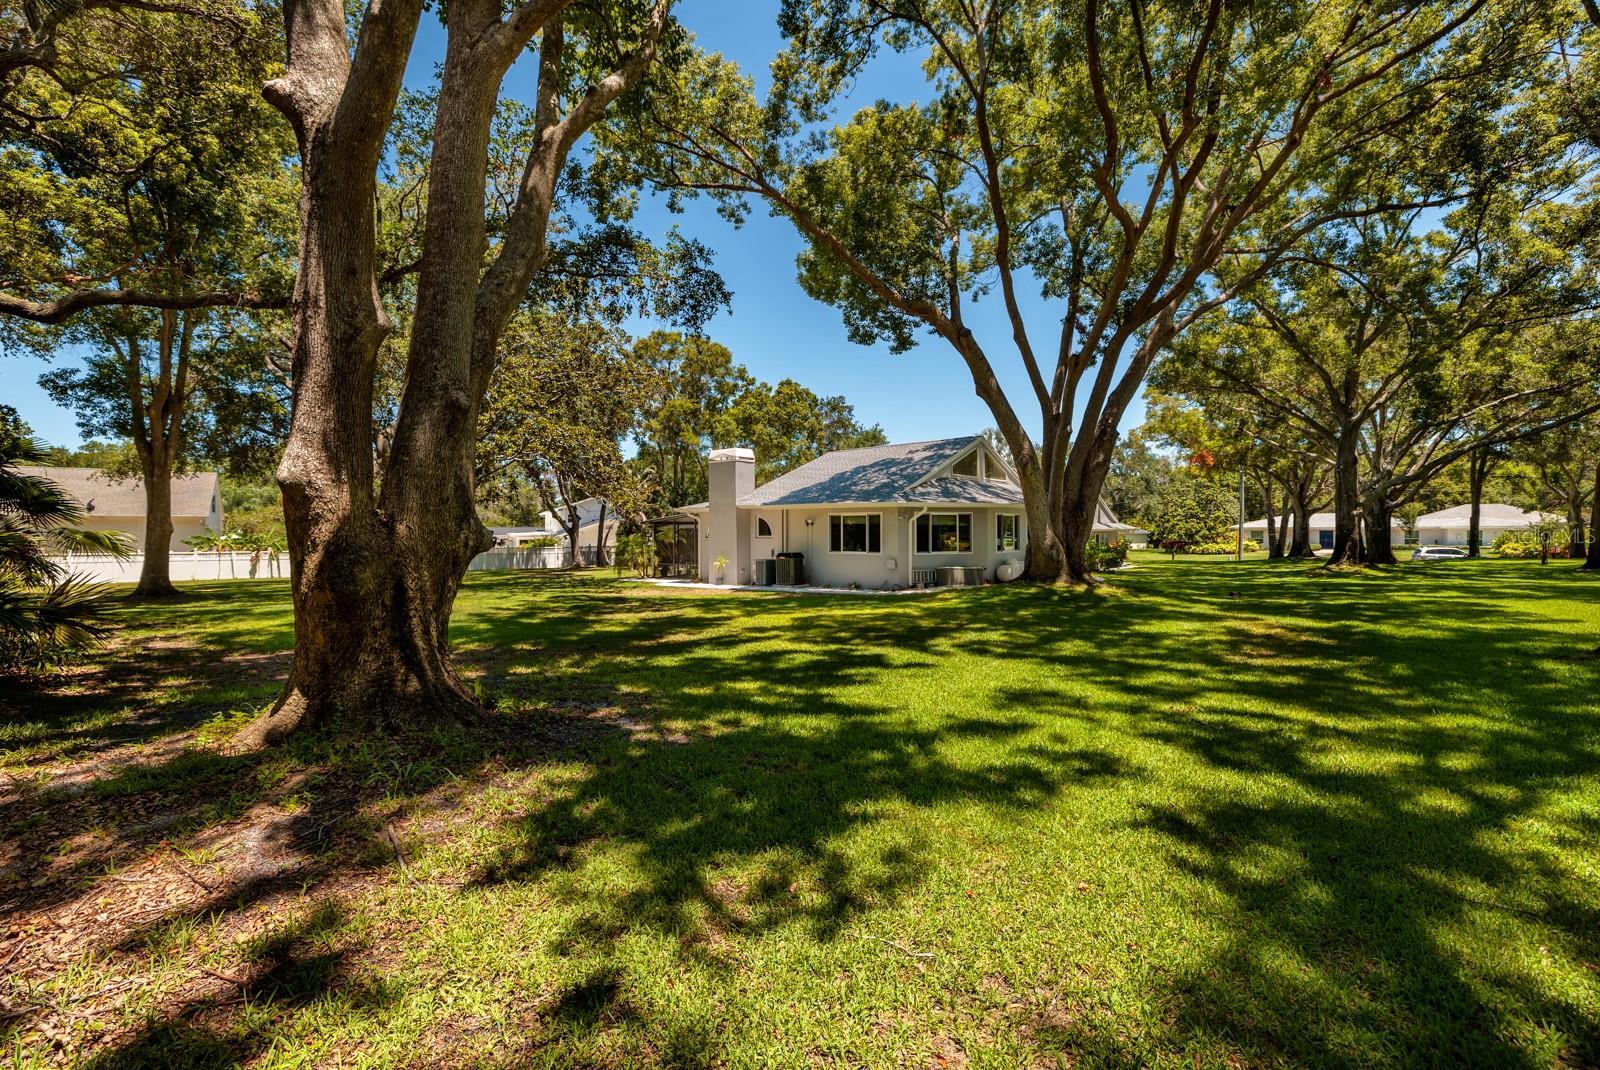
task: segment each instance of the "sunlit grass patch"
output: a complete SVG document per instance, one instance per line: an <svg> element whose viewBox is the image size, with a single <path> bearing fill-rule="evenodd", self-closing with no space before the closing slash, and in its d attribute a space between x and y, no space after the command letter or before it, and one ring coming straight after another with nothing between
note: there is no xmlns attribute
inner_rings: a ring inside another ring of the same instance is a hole
<svg viewBox="0 0 1600 1070"><path fill-rule="evenodd" d="M18 794L0 804L16 849L0 856L0 891L20 918L32 903L86 927L85 947L46 967L19 953L36 1011L0 1024L20 1062L46 1044L33 1023L64 1023L90 1065L884 1066L1405 1065L1566 1066L1600 1062L1600 664L1566 657L1600 641L1600 582L1568 567L1484 561L1325 577L1306 566L1143 557L1098 592L992 587L914 599L681 595L591 575L471 574L452 629L462 665L501 718L496 732L302 740L265 755L230 755L224 743L277 686L269 673L240 683L241 666L279 665L290 638L283 583L211 584L181 604L125 610L126 640L108 652L96 693L41 697L6 736ZM52 787L51 771L103 764L82 786ZM132 978L123 1011L93 995L112 978ZM34 852L65 876L32 889ZM142 888L170 897L122 918ZM158 673L138 669L144 649L167 650Z"/></svg>

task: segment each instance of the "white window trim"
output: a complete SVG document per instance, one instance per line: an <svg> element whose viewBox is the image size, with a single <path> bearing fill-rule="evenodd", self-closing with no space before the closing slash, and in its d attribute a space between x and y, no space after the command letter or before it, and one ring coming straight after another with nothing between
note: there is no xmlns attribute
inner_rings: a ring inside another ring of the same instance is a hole
<svg viewBox="0 0 1600 1070"><path fill-rule="evenodd" d="M977 553L975 539L973 535L973 525L974 512L969 510L945 511L930 511L917 517L913 525L913 547L915 553L931 556L937 555L948 556L971 556ZM930 535L930 547L932 542L932 518L938 516L964 516L968 517L969 545L973 548L965 551L957 550L916 549L918 530L924 518L928 519Z"/></svg>
<svg viewBox="0 0 1600 1070"><path fill-rule="evenodd" d="M764 516L756 515L755 537L763 539L772 539L776 537L770 521ZM761 534L761 526L764 522L767 526L767 532L765 535Z"/></svg>
<svg viewBox="0 0 1600 1070"><path fill-rule="evenodd" d="M826 536L829 543L828 554L844 556L882 556L882 544L883 524L882 513L878 512L866 511L868 512L828 513L828 528ZM879 542L879 548L875 550L853 551L832 549L832 522L836 518L863 518L874 517L878 518Z"/></svg>
<svg viewBox="0 0 1600 1070"><path fill-rule="evenodd" d="M994 513L995 519L995 553L1005 553L1016 552L1022 549L1022 534L1021 513L998 511ZM1013 537L1015 545L1009 548L1001 548L1000 543L1000 523L1002 517L1011 517L1015 522L1013 526Z"/></svg>

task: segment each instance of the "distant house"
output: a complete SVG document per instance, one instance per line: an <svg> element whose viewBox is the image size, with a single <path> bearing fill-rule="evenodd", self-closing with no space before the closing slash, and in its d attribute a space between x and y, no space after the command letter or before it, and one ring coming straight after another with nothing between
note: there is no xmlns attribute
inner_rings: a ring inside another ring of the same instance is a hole
<svg viewBox="0 0 1600 1070"><path fill-rule="evenodd" d="M135 477L119 479L95 468L31 466L19 466L18 471L54 481L83 508L84 516L80 526L90 530L123 531L134 550L144 551L146 500L142 479ZM171 483L173 532L169 551L186 552L192 549L183 541L208 531L221 533L225 524L218 473L199 472L173 477Z"/></svg>
<svg viewBox="0 0 1600 1070"><path fill-rule="evenodd" d="M608 502L596 497L588 497L576 503L579 523L577 543L580 557L592 554L594 546L603 545L609 550L615 547L619 518ZM543 532L566 541L566 533L562 526L567 518L567 510L563 507L552 510L546 510L540 514L540 526Z"/></svg>
<svg viewBox="0 0 1600 1070"><path fill-rule="evenodd" d="M1014 472L981 435L831 452L757 487L754 452L741 448L713 450L709 460L709 500L682 508L677 523L694 527L698 577L737 585L755 581L758 562L785 554L804 554L804 572L809 582L826 586L909 586L933 581L941 568L965 567L993 580L1001 570L1020 570L1028 536L1022 493ZM1093 531L1101 539L1142 536L1101 505ZM719 572L714 565L719 556L728 562Z"/></svg>
<svg viewBox="0 0 1600 1070"><path fill-rule="evenodd" d="M1309 517L1309 535L1311 548L1332 550L1334 544L1335 514L1331 512L1317 512ZM1266 519L1261 518L1244 524L1245 538L1254 540L1265 547L1267 540ZM1391 524L1390 534L1392 544L1397 546L1405 543L1405 531L1403 526L1397 521ZM1291 537L1294 520L1293 515L1275 517L1275 525L1281 525L1287 522L1291 527Z"/></svg>
<svg viewBox="0 0 1600 1070"><path fill-rule="evenodd" d="M564 535L558 528L548 529L542 526L496 526L489 529L497 547L504 548L516 548L538 540L549 539L564 540Z"/></svg>
<svg viewBox="0 0 1600 1070"><path fill-rule="evenodd" d="M1468 542L1471 509L1470 504L1463 504L1420 516L1416 524L1418 540L1422 545L1466 546ZM1498 535L1508 531L1527 531L1530 525L1545 519L1561 519L1552 514L1524 511L1514 506L1502 503L1481 503L1480 508L1480 529L1481 545L1488 547Z"/></svg>

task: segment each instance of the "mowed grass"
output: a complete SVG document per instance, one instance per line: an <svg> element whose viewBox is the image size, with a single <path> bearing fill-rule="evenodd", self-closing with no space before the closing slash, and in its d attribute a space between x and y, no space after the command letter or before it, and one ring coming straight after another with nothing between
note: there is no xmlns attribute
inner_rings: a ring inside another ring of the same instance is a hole
<svg viewBox="0 0 1600 1070"><path fill-rule="evenodd" d="M0 1048L12 1061L110 1066L1130 1066L1600 1066L1600 661L1571 657L1600 643L1600 580L1561 563L1456 562L1336 576L1308 566L1148 557L1094 593L1009 586L900 598L681 595L591 575L470 574L452 631L467 673L498 710L499 731L398 739L308 739L267 755L227 754L226 735L274 694L291 636L286 586L274 581L202 585L182 604L127 608L125 639L71 689L13 696L0 735L16 791L0 800L12 883L0 885L12 921L136 887L114 876L183 851L209 884L139 913L137 924L87 938L70 959L0 984L17 1015L0 1022ZM252 839L216 839L266 814L292 831L277 875L236 881ZM53 780L113 744L119 757L77 792ZM124 986L106 1011L84 1011L112 977Z"/></svg>

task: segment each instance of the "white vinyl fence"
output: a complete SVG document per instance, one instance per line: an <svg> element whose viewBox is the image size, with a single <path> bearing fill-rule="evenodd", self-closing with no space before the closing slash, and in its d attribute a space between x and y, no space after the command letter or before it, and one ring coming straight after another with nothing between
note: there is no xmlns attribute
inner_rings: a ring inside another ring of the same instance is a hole
<svg viewBox="0 0 1600 1070"><path fill-rule="evenodd" d="M468 571L489 571L563 568L570 564L570 553L565 546L539 547L495 548L478 555L469 564Z"/></svg>
<svg viewBox="0 0 1600 1070"><path fill-rule="evenodd" d="M171 552L169 559L170 578L175 582L190 581L265 578L287 578L290 574L289 555L285 552L193 552ZM479 555L468 564L469 571L494 571L565 568L571 564L571 553L566 547L496 548ZM137 583L143 564L143 553L135 553L125 559L93 554L74 555L56 559L67 571L91 582L116 583ZM593 547L581 547L579 558L587 563L593 562Z"/></svg>
<svg viewBox="0 0 1600 1070"><path fill-rule="evenodd" d="M170 576L173 581L266 578L282 578L290 576L289 557L286 552L231 552L219 553L194 551L189 553L175 552L169 555ZM102 555L74 555L56 560L69 572L92 582L120 583L137 583L145 559L143 553L137 552L123 559Z"/></svg>

